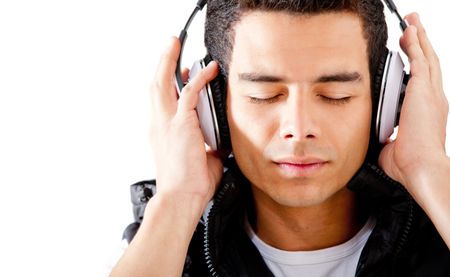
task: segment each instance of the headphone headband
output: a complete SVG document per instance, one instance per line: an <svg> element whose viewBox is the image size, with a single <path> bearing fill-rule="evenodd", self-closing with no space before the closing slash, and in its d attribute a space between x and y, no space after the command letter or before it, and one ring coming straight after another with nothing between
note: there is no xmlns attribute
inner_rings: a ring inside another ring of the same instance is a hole
<svg viewBox="0 0 450 277"><path fill-rule="evenodd" d="M181 64L182 56L186 39L187 37L187 30L189 29L190 25L198 12L201 11L206 4L208 0L199 0L196 5L195 9L194 9L184 27L180 33L179 38L179 39L181 43L181 49L179 57L177 61L177 65L175 74L176 80L176 87L179 94L180 94L182 89L184 85L182 78L181 69Z"/></svg>
<svg viewBox="0 0 450 277"><path fill-rule="evenodd" d="M175 75L176 87L180 94L184 84L182 79L181 68L181 63L185 42L187 38L187 32L193 20L198 12L202 10L207 3L207 0L198 0L196 6L190 16L181 32L180 31L179 39L181 43L181 49L177 64ZM408 25L403 19L400 15L395 4L392 0L382 0L393 14L394 13L400 22L400 27L404 32Z"/></svg>
<svg viewBox="0 0 450 277"><path fill-rule="evenodd" d="M408 26L408 25L403 19L400 15L394 2L392 1L394 0L383 0L384 2L391 12L392 13L393 13L396 15L400 22L400 26L403 32L404 31L405 31Z"/></svg>

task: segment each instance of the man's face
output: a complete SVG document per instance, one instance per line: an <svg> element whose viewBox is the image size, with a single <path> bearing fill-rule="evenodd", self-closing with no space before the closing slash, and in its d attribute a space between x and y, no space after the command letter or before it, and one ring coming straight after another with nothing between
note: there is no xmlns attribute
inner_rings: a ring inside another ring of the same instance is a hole
<svg viewBox="0 0 450 277"><path fill-rule="evenodd" d="M284 206L295 207L305 207L320 204L345 190L345 186L361 165L366 155L370 135L371 109L370 78L366 43L360 20L356 15L348 13L329 13L311 16L291 15L281 12L255 12L246 13L235 27L235 42L229 72L227 105L233 151L240 169L252 184L255 195Z"/></svg>

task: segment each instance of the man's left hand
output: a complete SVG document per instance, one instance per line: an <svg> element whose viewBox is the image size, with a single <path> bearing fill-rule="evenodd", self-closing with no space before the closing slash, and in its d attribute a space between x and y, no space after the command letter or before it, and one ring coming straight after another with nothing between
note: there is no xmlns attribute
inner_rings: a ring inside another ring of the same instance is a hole
<svg viewBox="0 0 450 277"><path fill-rule="evenodd" d="M428 38L424 28L417 13L407 15L406 19L410 25L406 30L400 40L400 45L409 58L411 77L407 86L399 124L397 138L386 145L380 155L379 162L384 171L394 179L403 184L416 199L420 195L424 185L423 180L435 171L437 165L444 163L448 158L445 152L446 126L448 111L448 103L443 90L442 77L439 60Z"/></svg>

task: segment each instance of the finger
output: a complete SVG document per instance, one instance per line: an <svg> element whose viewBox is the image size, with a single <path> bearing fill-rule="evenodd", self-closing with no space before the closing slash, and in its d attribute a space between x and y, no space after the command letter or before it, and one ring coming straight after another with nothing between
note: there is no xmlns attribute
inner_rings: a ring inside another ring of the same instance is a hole
<svg viewBox="0 0 450 277"><path fill-rule="evenodd" d="M428 37L425 29L422 23L418 14L413 12L405 17L409 24L415 26L417 29L418 36L420 45L424 53L424 54L430 65L430 75L432 79L432 84L437 85L439 89L443 87L442 82L442 74L439 59Z"/></svg>
<svg viewBox="0 0 450 277"><path fill-rule="evenodd" d="M185 68L184 68L181 73L183 83L186 84L188 82L189 78L189 71L190 73L189 69ZM176 82L173 82L173 86L175 91L177 90L176 86L177 86ZM178 100L179 95L177 93L176 96Z"/></svg>
<svg viewBox="0 0 450 277"><path fill-rule="evenodd" d="M157 69L155 74L155 78L152 84L151 89L151 94L153 105L153 107L164 112L168 112L176 107L177 95L173 85L173 80L180 50L180 43L178 39L173 36L170 41L168 46L162 55Z"/></svg>
<svg viewBox="0 0 450 277"><path fill-rule="evenodd" d="M189 71L190 73L189 69L185 68L184 68L182 72L182 78L183 82L186 82L184 83L188 82L189 76Z"/></svg>
<svg viewBox="0 0 450 277"><path fill-rule="evenodd" d="M179 39L175 37L171 37L167 47L161 56L159 64L156 73L155 77L157 82L161 81L163 85L167 85L173 83L173 78L177 64L177 62L180 52L180 43Z"/></svg>
<svg viewBox="0 0 450 277"><path fill-rule="evenodd" d="M404 52L405 52L409 59L411 70L411 76L413 77L417 76L428 79L430 78L430 73L429 64L421 47L420 44L417 32L417 28L413 25L410 25L405 31L400 41L400 44Z"/></svg>
<svg viewBox="0 0 450 277"><path fill-rule="evenodd" d="M195 109L197 105L199 93L205 85L216 77L218 72L218 67L215 61L211 62L203 69L183 88L178 104L178 110L181 112L187 112Z"/></svg>
<svg viewBox="0 0 450 277"><path fill-rule="evenodd" d="M223 149L212 150L212 149L209 145L205 143L205 148L207 152L207 153L211 153L213 155L217 157L222 161L226 161L229 156L231 152L231 150Z"/></svg>

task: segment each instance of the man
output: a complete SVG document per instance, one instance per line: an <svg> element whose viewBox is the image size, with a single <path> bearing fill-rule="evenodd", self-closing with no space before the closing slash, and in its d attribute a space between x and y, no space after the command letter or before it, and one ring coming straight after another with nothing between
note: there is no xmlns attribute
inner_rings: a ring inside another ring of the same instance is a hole
<svg viewBox="0 0 450 277"><path fill-rule="evenodd" d="M173 39L163 56L151 90L154 118L152 136L155 153L158 191L148 202L140 228L110 276L207 276L450 276L450 202L450 160L445 153L445 131L448 105L443 92L439 63L417 14L407 15L409 25L399 42L410 60L411 74L401 115L397 139L385 145L379 156L379 165L395 182L374 165L379 154L372 137L374 77L386 43L386 29L381 1L264 1L236 0L231 1L209 1L205 36L208 52L220 65L221 74L227 79L227 113L234 159L228 160L225 175L219 153L206 150L195 110L200 89L218 74L217 62L212 62L184 88L178 101L172 81L180 48L179 40ZM214 202L203 224L197 224L213 195Z"/></svg>

